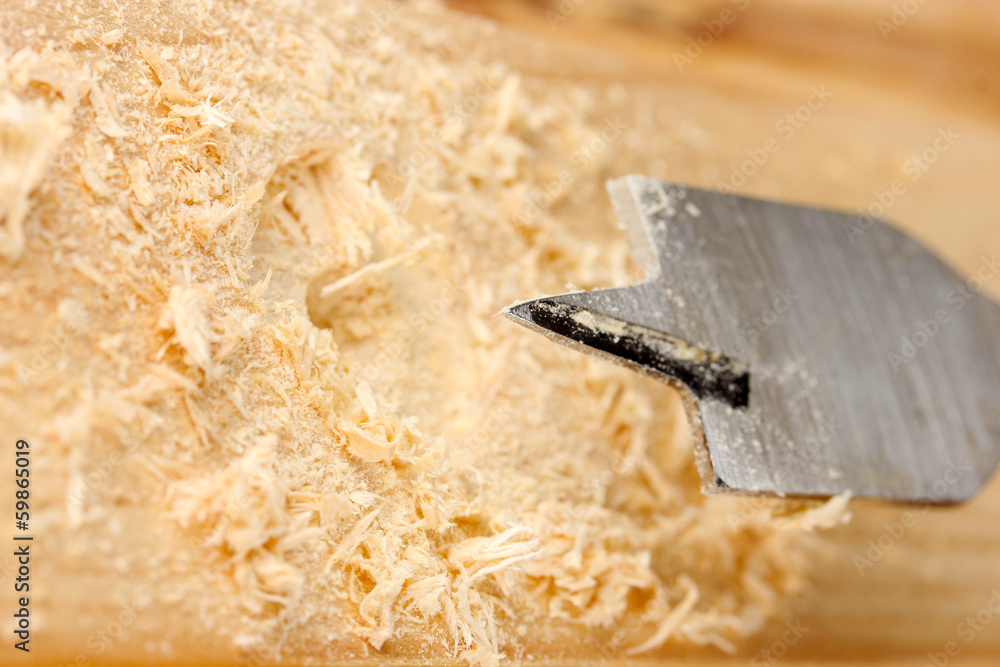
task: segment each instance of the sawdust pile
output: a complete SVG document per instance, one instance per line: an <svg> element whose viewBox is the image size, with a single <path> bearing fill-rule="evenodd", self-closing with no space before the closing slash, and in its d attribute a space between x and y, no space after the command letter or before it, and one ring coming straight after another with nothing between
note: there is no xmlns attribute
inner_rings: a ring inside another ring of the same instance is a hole
<svg viewBox="0 0 1000 667"><path fill-rule="evenodd" d="M734 647L802 585L804 529L836 521L843 506L808 515L800 508L700 496L679 400L670 390L622 369L564 350L493 315L516 299L634 279L624 243L609 228L599 187L614 171L616 121L593 114L593 89L532 85L490 54L491 27L429 7L365 3L307 6L189 0L168 11L155 2L113 11L85 2L59 17L30 6L6 17L0 81L0 419L37 449L37 520L51 545L40 565L53 581L69 568L107 600L128 600L153 629L183 605L195 641L263 660L371 657L494 663L500 658L635 654L668 645ZM59 628L71 653L87 633L83 603L68 584L39 592L38 631ZM564 219L557 204L572 192L595 197L592 220ZM144 650L169 660L170 641L156 641Z"/></svg>

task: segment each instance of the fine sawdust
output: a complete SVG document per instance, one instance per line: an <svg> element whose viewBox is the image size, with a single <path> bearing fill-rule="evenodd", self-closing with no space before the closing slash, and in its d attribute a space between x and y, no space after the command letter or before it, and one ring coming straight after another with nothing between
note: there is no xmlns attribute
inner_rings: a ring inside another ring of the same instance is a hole
<svg viewBox="0 0 1000 667"><path fill-rule="evenodd" d="M179 604L207 642L264 660L384 657L495 664L499 659L638 654L669 646L711 645L729 652L801 587L808 529L837 523L846 512L843 498L821 508L700 495L680 400L671 390L613 365L572 353L493 315L514 300L581 287L623 284L634 278L624 240L605 232L609 218L564 220L553 208L574 191L596 193L614 163L614 120L595 116L592 92L575 86L530 86L488 50L494 27L448 15L435 5L240 3L188 0L170 8L146 1L121 9L82 2L57 16L31 5L5 17L0 77L0 419L33 441L39 528L53 546L40 565L54 574L71 567L105 595L131 601L140 620ZM39 592L39 628L60 627L71 653L85 642L81 603L66 584ZM167 640L146 644L150 657L171 658Z"/></svg>

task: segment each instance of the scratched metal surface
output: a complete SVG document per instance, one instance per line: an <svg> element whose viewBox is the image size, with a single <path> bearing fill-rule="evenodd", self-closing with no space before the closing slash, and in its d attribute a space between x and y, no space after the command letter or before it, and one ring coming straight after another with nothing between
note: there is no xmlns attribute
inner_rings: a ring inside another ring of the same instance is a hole
<svg viewBox="0 0 1000 667"><path fill-rule="evenodd" d="M690 373L692 356L652 365L634 352L644 347L643 327L679 339L706 352L702 360L718 360L749 373L749 400L745 408L731 395L688 381L700 419L712 467L706 490L820 496L843 493L911 502L951 503L966 500L988 479L1000 457L1000 307L970 287L924 247L887 224L852 215L722 194L632 176L609 183L609 191L628 235L636 262L646 270L646 281L633 287L568 294L516 304L505 312L514 319L564 342L610 354L643 371L670 376L670 361L680 361ZM564 314L586 310L599 318L552 324L553 305Z"/></svg>

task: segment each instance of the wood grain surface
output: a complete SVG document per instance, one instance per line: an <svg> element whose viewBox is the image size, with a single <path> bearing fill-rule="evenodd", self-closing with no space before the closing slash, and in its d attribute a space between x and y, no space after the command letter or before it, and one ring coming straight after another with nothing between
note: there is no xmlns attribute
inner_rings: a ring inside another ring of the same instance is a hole
<svg viewBox="0 0 1000 667"><path fill-rule="evenodd" d="M705 2L607 1L602 0L467 2L453 0L452 7L489 16L509 26L496 46L525 75L525 86L570 79L595 92L609 117L619 113L643 138L620 145L611 177L634 172L705 187L733 186L741 192L851 210L875 210L930 245L962 274L984 273L986 292L1000 296L1000 282L990 267L1000 248L1000 57L1000 5L980 1L936 2L758 0ZM993 664L1000 659L1000 613L1000 571L1000 477L971 502L956 508L928 509L856 501L851 525L821 534L811 574L812 586L786 621L808 629L786 645L786 624L778 621L731 662L781 663ZM569 198L564 214L607 220L609 233L615 233L610 210L578 210ZM779 147L759 165L748 163L771 138ZM801 119L790 132L781 120L798 112ZM829 93L818 103L815 90Z"/></svg>

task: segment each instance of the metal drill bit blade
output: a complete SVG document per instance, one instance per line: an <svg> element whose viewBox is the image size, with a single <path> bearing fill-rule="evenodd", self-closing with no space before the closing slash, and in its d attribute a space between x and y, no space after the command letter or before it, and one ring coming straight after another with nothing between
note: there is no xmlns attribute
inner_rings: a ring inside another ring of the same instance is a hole
<svg viewBox="0 0 1000 667"><path fill-rule="evenodd" d="M988 479L1000 457L1000 308L953 272L924 247L892 227L871 218L718 193L632 176L609 183L609 191L646 281L636 286L559 295L515 304L504 311L509 317L558 341L602 355L684 388L706 491L814 496L845 493L908 502L951 503L967 500ZM987 257L983 268L997 272L997 258Z"/></svg>

